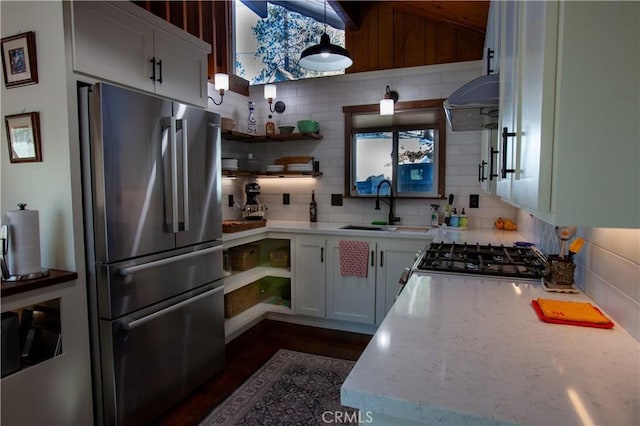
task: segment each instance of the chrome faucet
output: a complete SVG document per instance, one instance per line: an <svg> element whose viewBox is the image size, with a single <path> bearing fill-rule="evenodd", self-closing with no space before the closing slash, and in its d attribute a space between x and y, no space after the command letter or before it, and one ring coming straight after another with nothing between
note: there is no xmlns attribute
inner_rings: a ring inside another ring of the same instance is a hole
<svg viewBox="0 0 640 426"><path fill-rule="evenodd" d="M400 222L400 218L395 216L394 209L394 194L392 184L390 180L386 179L380 182L377 187L375 205L375 210L380 210L380 197L379 195L381 186L385 183L389 186L390 192L389 200L388 202L384 200L389 206L388 225L392 225L398 222Z"/></svg>

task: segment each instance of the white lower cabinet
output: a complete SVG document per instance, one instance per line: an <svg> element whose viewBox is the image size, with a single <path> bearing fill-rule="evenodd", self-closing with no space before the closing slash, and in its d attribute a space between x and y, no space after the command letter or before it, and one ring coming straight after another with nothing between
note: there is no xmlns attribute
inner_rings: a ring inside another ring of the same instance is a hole
<svg viewBox="0 0 640 426"><path fill-rule="evenodd" d="M297 237L294 244L295 256L295 267L293 277L296 299L294 313L313 317L373 325L379 325L392 305L399 288L398 280L405 267L410 266L417 251L425 246L426 240L397 240L385 238L372 239L368 238L337 238L333 236ZM340 267L340 249L339 245L341 240L350 240L363 241L369 244L367 259L367 277L347 275L342 275Z"/></svg>
<svg viewBox="0 0 640 426"><path fill-rule="evenodd" d="M327 318L369 324L375 324L376 280L376 270L375 266L377 250L375 240L357 239L368 243L369 247L367 259L367 276L342 275L340 265L340 239L328 239L327 244L328 257L327 268L327 281L326 296Z"/></svg>
<svg viewBox="0 0 640 426"><path fill-rule="evenodd" d="M300 237L295 240L294 246L295 254L295 262L294 277L296 289L295 313L298 314L322 318L326 316L325 301L326 270L325 267L326 249L325 251L326 243L325 238L311 237Z"/></svg>
<svg viewBox="0 0 640 426"><path fill-rule="evenodd" d="M375 324L379 325L391 308L400 289L399 278L406 267L411 266L418 250L424 249L426 242L417 240L400 240L382 239L377 242L376 291L376 319Z"/></svg>

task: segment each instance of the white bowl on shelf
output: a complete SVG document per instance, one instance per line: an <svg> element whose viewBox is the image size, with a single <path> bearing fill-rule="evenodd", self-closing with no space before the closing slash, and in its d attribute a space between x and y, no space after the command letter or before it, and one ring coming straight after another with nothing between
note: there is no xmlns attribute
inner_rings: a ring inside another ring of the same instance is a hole
<svg viewBox="0 0 640 426"><path fill-rule="evenodd" d="M222 159L222 168L228 170L237 170L238 168L238 159Z"/></svg>
<svg viewBox="0 0 640 426"><path fill-rule="evenodd" d="M287 166L287 170L293 172L309 172L313 171L313 164L311 163L292 163Z"/></svg>
<svg viewBox="0 0 640 426"><path fill-rule="evenodd" d="M266 172L283 172L284 170L284 166L282 165L267 165L265 168Z"/></svg>

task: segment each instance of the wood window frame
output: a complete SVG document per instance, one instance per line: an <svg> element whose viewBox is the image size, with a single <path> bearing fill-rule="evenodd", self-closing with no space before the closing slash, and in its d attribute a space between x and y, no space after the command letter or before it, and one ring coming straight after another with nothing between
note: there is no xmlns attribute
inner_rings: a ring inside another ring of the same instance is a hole
<svg viewBox="0 0 640 426"><path fill-rule="evenodd" d="M445 193L446 145L447 121L443 106L444 99L434 99L432 100L425 100L398 102L395 105L394 114L401 114L404 112L426 109L437 111L437 126L433 126L438 130L438 197L408 196L399 197L405 199L446 199ZM355 130L367 130L365 129L354 129L353 124L353 116L361 114L379 114L380 108L379 104L365 104L367 105L344 106L343 110L345 122L344 145L344 184L343 197L348 198L366 198L351 195L352 186L351 181L352 146L352 136ZM388 128L382 127L377 127L376 130L381 131L387 131L400 130L402 127L406 129L408 126L390 126Z"/></svg>

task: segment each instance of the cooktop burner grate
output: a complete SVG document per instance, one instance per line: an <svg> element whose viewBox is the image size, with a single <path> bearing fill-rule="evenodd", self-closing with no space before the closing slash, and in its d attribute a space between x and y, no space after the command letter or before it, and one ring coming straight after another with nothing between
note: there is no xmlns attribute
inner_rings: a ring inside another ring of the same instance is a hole
<svg viewBox="0 0 640 426"><path fill-rule="evenodd" d="M462 273L539 279L543 276L546 262L543 256L537 250L527 247L513 247L501 245L497 246L489 244L485 245L475 244L476 245L448 243L432 243L423 253L421 258L415 270L424 271L457 272Z"/></svg>

